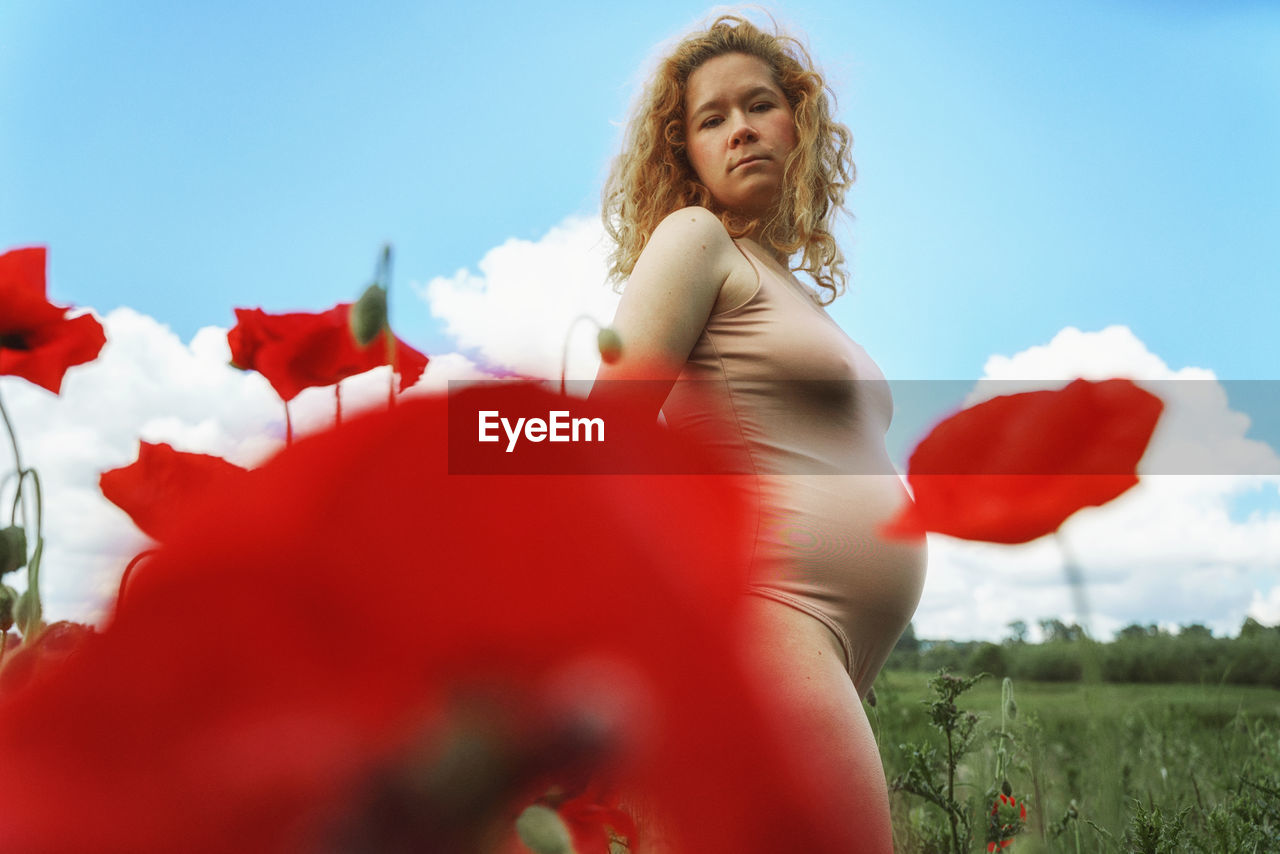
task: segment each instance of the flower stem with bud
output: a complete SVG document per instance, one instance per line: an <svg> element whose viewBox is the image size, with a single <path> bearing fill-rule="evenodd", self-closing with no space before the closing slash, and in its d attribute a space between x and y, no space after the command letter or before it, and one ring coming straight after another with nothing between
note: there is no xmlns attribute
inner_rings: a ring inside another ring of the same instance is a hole
<svg viewBox="0 0 1280 854"><path fill-rule="evenodd" d="M602 325L588 314L582 314L574 319L565 334L562 357L560 384L560 395L566 395L566 377L570 343L573 331L581 321L586 321L594 325L597 329L597 348L603 361L608 364L616 363L621 357L623 345L620 336L612 327Z"/></svg>
<svg viewBox="0 0 1280 854"><path fill-rule="evenodd" d="M0 418L4 423L11 444L17 476L16 493L11 511L10 528L5 530L7 551L12 550L15 554L12 559L6 558L7 569L17 569L25 564L27 569L27 589L19 596L13 609L17 624L25 639L32 639L42 629L42 606L39 593L39 571L43 548L43 506L41 485L37 471L23 467L15 430L2 400L0 400ZM26 556L27 538L25 532L27 524L26 505L23 501L23 486L29 478L34 492L35 524L34 550L29 561ZM16 528L19 510L22 514L23 527Z"/></svg>
<svg viewBox="0 0 1280 854"><path fill-rule="evenodd" d="M392 245L388 243L384 244L375 269L374 280L351 307L349 324L354 338L360 347L366 347L380 334L384 335L387 363L391 370L388 401L388 406L393 408L395 400L395 375L396 342L389 325L389 290L391 282L392 256Z"/></svg>
<svg viewBox="0 0 1280 854"><path fill-rule="evenodd" d="M11 514L11 525L15 522L22 492L21 488L24 471L15 432L2 399L0 399L0 416L3 420L13 453L15 469L18 479L17 492L15 496L13 508Z"/></svg>

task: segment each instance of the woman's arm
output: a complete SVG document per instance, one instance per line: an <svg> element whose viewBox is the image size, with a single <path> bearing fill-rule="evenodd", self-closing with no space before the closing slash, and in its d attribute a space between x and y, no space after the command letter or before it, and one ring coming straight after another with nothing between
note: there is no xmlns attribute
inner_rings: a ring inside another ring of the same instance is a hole
<svg viewBox="0 0 1280 854"><path fill-rule="evenodd" d="M651 411L654 418L703 330L735 260L741 257L718 218L703 207L686 207L667 216L656 229L638 259L625 288L613 324L622 342L621 359L613 365L602 364L590 396L594 400L617 400L619 395L641 396L624 402ZM617 380L647 380L644 384L613 385Z"/></svg>

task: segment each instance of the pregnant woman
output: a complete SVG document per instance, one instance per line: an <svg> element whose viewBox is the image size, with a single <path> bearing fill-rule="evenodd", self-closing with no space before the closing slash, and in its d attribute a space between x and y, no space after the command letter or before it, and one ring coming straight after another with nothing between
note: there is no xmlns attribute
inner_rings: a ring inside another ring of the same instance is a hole
<svg viewBox="0 0 1280 854"><path fill-rule="evenodd" d="M749 595L752 654L767 690L786 697L786 718L778 725L810 736L817 748L808 760L869 851L892 851L887 789L875 740L861 702L914 611L923 586L924 544L885 542L876 528L908 499L886 452L884 437L893 411L889 388L876 364L823 310L841 292L846 272L830 228L853 176L848 129L833 120L826 86L799 42L728 14L681 40L648 83L604 190L604 218L614 241L610 274L625 285L614 323L626 357L601 369L598 380L659 379L661 409L669 426L707 438L758 486L757 530ZM792 273L803 271L816 287L808 287Z"/></svg>

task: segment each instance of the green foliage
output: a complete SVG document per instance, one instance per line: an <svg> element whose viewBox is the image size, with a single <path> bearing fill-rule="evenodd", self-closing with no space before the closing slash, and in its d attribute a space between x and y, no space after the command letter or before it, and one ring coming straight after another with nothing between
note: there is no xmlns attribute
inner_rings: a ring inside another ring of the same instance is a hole
<svg viewBox="0 0 1280 854"><path fill-rule="evenodd" d="M1068 643L1080 640L1084 637L1084 630L1077 624L1065 624L1060 619L1040 619L1039 624L1047 642L1052 643Z"/></svg>
<svg viewBox="0 0 1280 854"><path fill-rule="evenodd" d="M971 680L955 710L934 708L945 699L929 675L887 672L876 683L879 700L873 717L892 794L896 851L900 854L981 854L992 836L991 811L1004 782L1028 812L1023 828L1008 803L996 822L1018 832L1010 854L1166 854L1280 854L1280 706L1272 689L1223 683L1208 685L1138 685L1017 682L1016 717L1008 715L1013 685L953 677L943 685L953 690ZM949 750L939 723L952 727L954 740L964 751ZM963 726L973 726L968 739L959 738ZM929 700L918 701L927 683Z"/></svg>
<svg viewBox="0 0 1280 854"><path fill-rule="evenodd" d="M1036 645L1026 645L1016 650L1009 650L1007 670L1010 676L1019 680L1062 682L1076 682L1080 680L1083 670L1081 644L1067 642L1053 642Z"/></svg>
<svg viewBox="0 0 1280 854"><path fill-rule="evenodd" d="M939 832L936 827L925 834L931 848L953 854L962 854L970 849L973 839L972 811L956 795L958 766L972 747L976 737L977 715L959 708L955 701L987 674L967 678L953 676L942 669L928 682L935 698L925 701L928 722L944 739L944 753L927 743L916 743L902 746L908 756L906 771L893 778L889 789L918 796L942 812L948 824L947 833ZM946 842L946 848L936 848L938 842Z"/></svg>
<svg viewBox="0 0 1280 854"><path fill-rule="evenodd" d="M1205 819L1208 837L1212 842L1197 849L1206 854L1232 854L1236 852L1280 852L1280 788L1242 778L1242 789L1225 801L1214 806Z"/></svg>
<svg viewBox="0 0 1280 854"><path fill-rule="evenodd" d="M1160 806L1155 806L1148 812L1139 801L1135 801L1133 814L1125 840L1132 854L1182 854L1193 850L1186 843L1185 825L1190 808L1183 808L1170 818L1163 815Z"/></svg>
<svg viewBox="0 0 1280 854"><path fill-rule="evenodd" d="M1004 678L1008 672L1006 663L1005 654L1001 646L991 643L982 643L969 655L965 671L971 673L988 673L997 678Z"/></svg>
<svg viewBox="0 0 1280 854"><path fill-rule="evenodd" d="M894 649L910 653L915 653L919 651L920 643L915 633L914 627L914 623L910 623L902 633L895 645Z"/></svg>
<svg viewBox="0 0 1280 854"><path fill-rule="evenodd" d="M1153 626L1130 625L1120 630L1113 642L1091 646L1102 681L1113 683L1180 683L1262 685L1280 689L1280 630L1258 624L1247 618L1238 638L1216 638L1208 628L1193 623L1175 635ZM916 641L919 651L895 650L886 665L890 669L934 671L945 667L956 672L971 674L986 672L998 677L1009 676L1020 681L1080 682L1087 662L1086 645L1091 644L1076 627L1053 620L1041 621L1049 641L1034 645L1012 639L1000 645L982 642Z"/></svg>
<svg viewBox="0 0 1280 854"><path fill-rule="evenodd" d="M1021 644L1027 641L1028 627L1025 621L1021 620L1015 620L1008 623L1007 626L1010 630L1010 636L1006 642L1013 644Z"/></svg>

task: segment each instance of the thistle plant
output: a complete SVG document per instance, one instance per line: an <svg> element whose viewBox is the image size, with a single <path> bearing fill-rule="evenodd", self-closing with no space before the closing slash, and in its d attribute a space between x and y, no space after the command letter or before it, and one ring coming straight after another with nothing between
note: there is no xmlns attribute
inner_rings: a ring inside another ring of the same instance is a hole
<svg viewBox="0 0 1280 854"><path fill-rule="evenodd" d="M958 708L955 700L988 675L984 673L971 677L953 676L943 668L928 683L936 698L926 701L930 724L941 733L945 740L945 754L941 756L933 745L912 744L903 746L908 752L908 767L906 772L895 777L890 784L891 791L902 791L922 798L942 812L947 822L947 829L937 840L948 854L962 854L970 850L974 838L969 809L956 797L959 765L976 740L977 715Z"/></svg>

